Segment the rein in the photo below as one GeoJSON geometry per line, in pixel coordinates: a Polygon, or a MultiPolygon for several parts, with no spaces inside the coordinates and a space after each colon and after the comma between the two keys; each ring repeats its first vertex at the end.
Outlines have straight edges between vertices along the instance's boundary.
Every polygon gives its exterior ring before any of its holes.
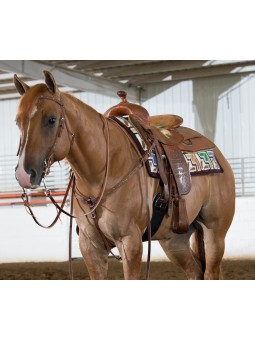
{"type": "MultiPolygon", "coordinates": [[[[138,149],[136,145],[129,135],[123,130],[128,138],[134,146],[139,158],[139,162],[132,168],[124,178],[113,187],[106,192],[106,186],[109,172],[110,152],[109,142],[110,138],[108,121],[106,117],[102,116],[106,130],[106,168],[102,188],[98,198],[86,197],[80,192],[76,186],[75,174],[71,171],[68,185],[61,206],[56,202],[46,185],[45,178],[50,172],[50,168],[54,161],[53,158],[54,150],[58,140],[61,136],[65,125],[69,136],[71,134],[69,153],[73,144],[75,136],[69,129],[64,116],[65,110],[63,100],[45,96],[41,96],[38,100],[51,100],[60,105],[61,111],[58,129],[52,146],[50,150],[49,155],[45,161],[45,166],[43,179],[45,190],[45,194],[51,201],[57,210],[57,215],[49,226],[42,225],[35,216],[29,202],[29,198],[24,188],[23,189],[22,199],[27,212],[31,215],[34,220],[40,227],[48,229],[53,227],[60,217],[62,212],[70,218],[69,227],[69,276],[72,281],[73,279],[72,256],[72,226],[73,218],[77,218],[90,215],[94,221],[96,227],[103,241],[106,250],[114,256],[117,260],[121,260],[121,257],[115,255],[111,250],[109,245],[109,241],[101,230],[99,226],[96,210],[100,204],[104,196],[110,195],[128,181],[129,178],[133,176],[136,171],[142,167],[145,169],[145,162],[156,144],[153,143],[149,150],[141,157],[138,149]],[[80,201],[89,207],[90,211],[78,216],[73,216],[73,204],[74,196],[81,209],[84,211],[78,202],[80,201]],[[67,200],[68,194],[71,189],[70,213],[64,210],[64,206],[67,200]]],[[[145,188],[146,194],[147,217],[148,223],[148,253],[147,260],[146,279],[149,279],[151,243],[151,237],[150,214],[148,198],[148,183],[145,188]]],[[[18,156],[21,149],[21,140],[17,154],[18,156]]]]}

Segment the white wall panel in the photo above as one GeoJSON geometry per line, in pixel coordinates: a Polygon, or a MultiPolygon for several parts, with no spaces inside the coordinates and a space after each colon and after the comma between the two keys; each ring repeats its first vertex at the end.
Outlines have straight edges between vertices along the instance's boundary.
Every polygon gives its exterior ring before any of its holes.
{"type": "Polygon", "coordinates": [[[158,94],[162,85],[155,86],[155,89],[150,89],[149,94],[152,98],[144,102],[144,105],[151,114],[176,114],[182,116],[184,120],[184,125],[195,129],[212,138],[222,151],[227,158],[242,157],[255,157],[255,144],[252,139],[255,133],[255,75],[252,74],[247,76],[232,75],[221,77],[213,77],[180,82],[158,94]]]}
{"type": "Polygon", "coordinates": [[[103,95],[91,93],[85,92],[87,93],[79,93],[75,94],[76,97],[87,104],[91,106],[98,111],[98,112],[103,113],[112,106],[113,106],[119,103],[120,99],[116,93],[116,97],[103,96],[103,95]]]}
{"type": "Polygon", "coordinates": [[[18,100],[6,100],[4,101],[0,101],[0,155],[7,155],[16,154],[18,148],[19,142],[19,133],[15,121],[18,105],[18,100]]]}
{"type": "Polygon", "coordinates": [[[150,95],[152,98],[144,102],[143,104],[150,114],[150,115],[167,114],[171,114],[180,115],[184,120],[184,125],[191,128],[195,128],[195,113],[193,109],[193,102],[192,81],[185,81],[175,85],[170,88],[165,90],[159,94],[157,94],[160,90],[161,86],[155,86],[154,90],[151,90],[150,95]],[[154,91],[155,95],[152,94],[154,91]]]}
{"type": "Polygon", "coordinates": [[[253,138],[255,131],[255,75],[250,75],[240,79],[239,81],[219,96],[218,107],[215,141],[221,148],[226,157],[230,158],[235,157],[255,157],[255,143],[253,142],[253,138]]]}

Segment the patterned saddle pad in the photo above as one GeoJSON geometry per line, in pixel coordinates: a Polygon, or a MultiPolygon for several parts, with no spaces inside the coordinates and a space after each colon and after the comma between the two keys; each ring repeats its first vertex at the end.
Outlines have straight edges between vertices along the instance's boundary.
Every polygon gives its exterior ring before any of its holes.
{"type": "MultiPolygon", "coordinates": [[[[182,151],[185,159],[188,165],[191,176],[198,175],[203,175],[211,173],[219,173],[223,171],[213,151],[214,150],[202,150],[204,151],[190,152],[182,151]]],[[[128,132],[135,142],[138,148],[142,155],[148,150],[146,145],[138,131],[131,123],[127,117],[111,117],[118,123],[128,132]]],[[[153,151],[148,158],[146,164],[147,170],[150,176],[156,178],[160,178],[159,173],[158,164],[156,155],[153,151]]]]}

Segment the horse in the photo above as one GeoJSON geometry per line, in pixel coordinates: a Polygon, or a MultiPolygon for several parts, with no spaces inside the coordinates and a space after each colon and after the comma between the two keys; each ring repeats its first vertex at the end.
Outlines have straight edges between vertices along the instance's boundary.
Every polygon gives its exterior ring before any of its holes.
{"type": "MultiPolygon", "coordinates": [[[[159,180],[149,176],[144,165],[137,166],[141,160],[133,144],[124,131],[117,124],[94,109],[71,95],[60,91],[52,74],[44,70],[45,82],[30,87],[15,74],[14,81],[17,90],[21,95],[16,120],[21,136],[18,162],[15,175],[21,187],[32,189],[39,186],[46,172],[53,163],[66,159],[74,174],[76,182],[75,191],[72,197],[73,210],[79,230],[79,246],[91,280],[107,279],[109,252],[116,246],[122,259],[124,279],[140,279],[143,247],[142,236],[148,221],[148,205],[152,216],[151,208],[154,196],[159,192],[159,180]],[[86,203],[93,198],[95,203],[90,206],[86,203]],[[97,216],[97,228],[93,216],[93,210],[97,216]]],[[[233,219],[235,207],[235,186],[232,168],[216,146],[214,152],[224,171],[220,173],[193,177],[191,190],[185,197],[188,221],[190,226],[185,234],[175,234],[170,227],[170,216],[166,213],[158,231],[151,239],[158,241],[169,259],[183,270],[188,279],[222,279],[221,264],[225,247],[225,237],[233,219]],[[201,230],[192,223],[196,220],[200,224],[201,230]]]]}

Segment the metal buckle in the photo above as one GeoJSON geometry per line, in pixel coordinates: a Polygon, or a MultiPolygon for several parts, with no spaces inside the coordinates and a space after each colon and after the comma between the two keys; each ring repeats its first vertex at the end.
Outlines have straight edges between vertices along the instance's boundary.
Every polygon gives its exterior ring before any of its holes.
{"type": "Polygon", "coordinates": [[[163,211],[166,211],[168,208],[168,201],[166,201],[162,198],[162,194],[160,193],[158,193],[155,197],[154,202],[154,206],[159,209],[163,211]]]}

